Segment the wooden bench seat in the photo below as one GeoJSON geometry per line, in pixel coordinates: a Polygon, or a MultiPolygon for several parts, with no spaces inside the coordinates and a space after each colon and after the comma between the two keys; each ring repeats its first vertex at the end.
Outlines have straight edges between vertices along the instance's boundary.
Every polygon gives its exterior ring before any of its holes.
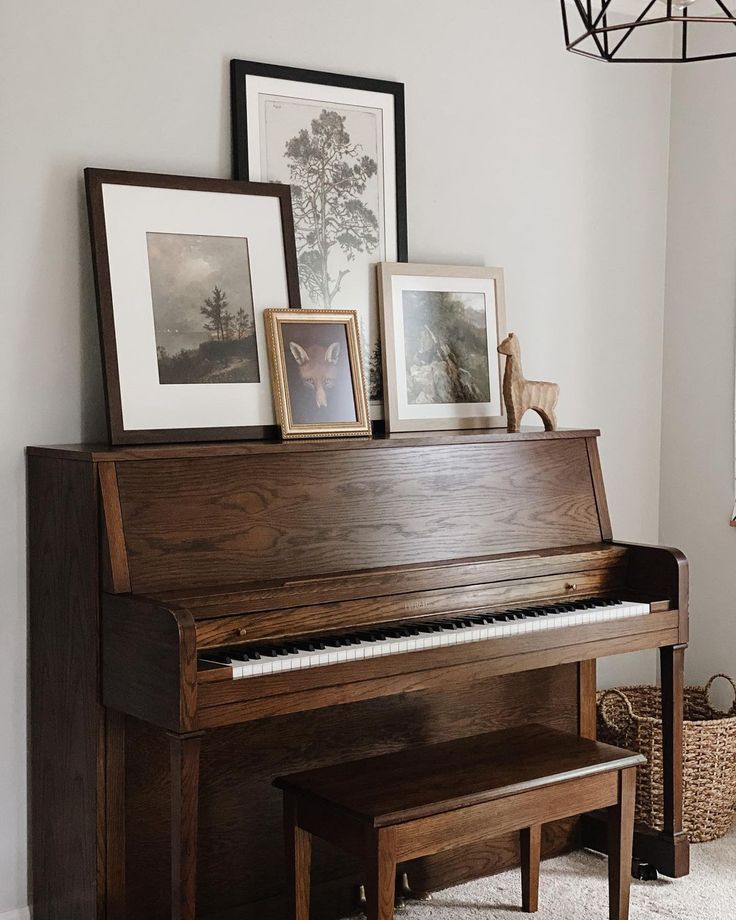
{"type": "Polygon", "coordinates": [[[537,910],[541,824],[600,808],[609,808],[609,869],[610,917],[614,920],[627,920],[628,913],[636,767],[645,761],[640,755],[538,725],[531,725],[422,747],[277,778],[274,784],[284,791],[286,840],[295,920],[309,919],[311,835],[323,838],[364,860],[369,920],[388,920],[393,916],[396,864],[518,830],[521,834],[523,908],[530,912],[537,910]]]}

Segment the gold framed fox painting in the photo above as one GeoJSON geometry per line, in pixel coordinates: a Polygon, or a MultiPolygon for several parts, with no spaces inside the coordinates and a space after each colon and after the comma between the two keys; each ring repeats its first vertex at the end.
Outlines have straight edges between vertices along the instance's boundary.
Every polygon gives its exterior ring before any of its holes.
{"type": "Polygon", "coordinates": [[[283,438],[317,438],[372,435],[358,325],[357,311],[351,310],[311,310],[267,309],[265,317],[273,393],[277,418],[283,438]]]}

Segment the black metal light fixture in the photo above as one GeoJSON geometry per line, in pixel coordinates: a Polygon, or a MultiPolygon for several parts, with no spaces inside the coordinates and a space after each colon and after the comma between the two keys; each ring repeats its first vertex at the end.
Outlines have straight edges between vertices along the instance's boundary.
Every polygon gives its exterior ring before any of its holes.
{"type": "MultiPolygon", "coordinates": [[[[676,63],[736,57],[736,0],[638,0],[642,9],[638,15],[622,11],[617,0],[561,0],[565,40],[568,51],[607,62],[650,63],[659,62],[676,63]],[[632,36],[644,29],[671,29],[675,28],[671,56],[630,56],[632,36]],[[716,50],[708,50],[708,33],[716,26],[730,29],[728,50],[721,50],[725,47],[719,39],[716,50]]],[[[628,0],[627,9],[631,9],[632,1],[628,0]]]]}

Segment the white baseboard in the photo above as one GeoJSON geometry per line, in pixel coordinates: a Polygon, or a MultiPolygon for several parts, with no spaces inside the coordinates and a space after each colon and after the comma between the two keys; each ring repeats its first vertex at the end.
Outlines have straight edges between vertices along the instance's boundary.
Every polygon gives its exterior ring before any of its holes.
{"type": "Polygon", "coordinates": [[[0,920],[30,920],[30,913],[28,907],[24,907],[0,913],[0,920]]]}

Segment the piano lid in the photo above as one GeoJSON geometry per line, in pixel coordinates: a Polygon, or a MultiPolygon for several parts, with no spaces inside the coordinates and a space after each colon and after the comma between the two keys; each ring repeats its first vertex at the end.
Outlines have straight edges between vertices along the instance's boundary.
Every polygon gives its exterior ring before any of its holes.
{"type": "Polygon", "coordinates": [[[158,448],[151,458],[147,448],[112,461],[99,460],[111,574],[107,588],[116,592],[148,593],[267,580],[298,580],[330,573],[353,573],[380,568],[447,563],[480,556],[540,551],[611,540],[594,431],[509,436],[506,432],[428,436],[369,440],[364,448],[320,442],[319,449],[284,450],[249,448],[231,453],[199,446],[193,455],[158,448]]]}

